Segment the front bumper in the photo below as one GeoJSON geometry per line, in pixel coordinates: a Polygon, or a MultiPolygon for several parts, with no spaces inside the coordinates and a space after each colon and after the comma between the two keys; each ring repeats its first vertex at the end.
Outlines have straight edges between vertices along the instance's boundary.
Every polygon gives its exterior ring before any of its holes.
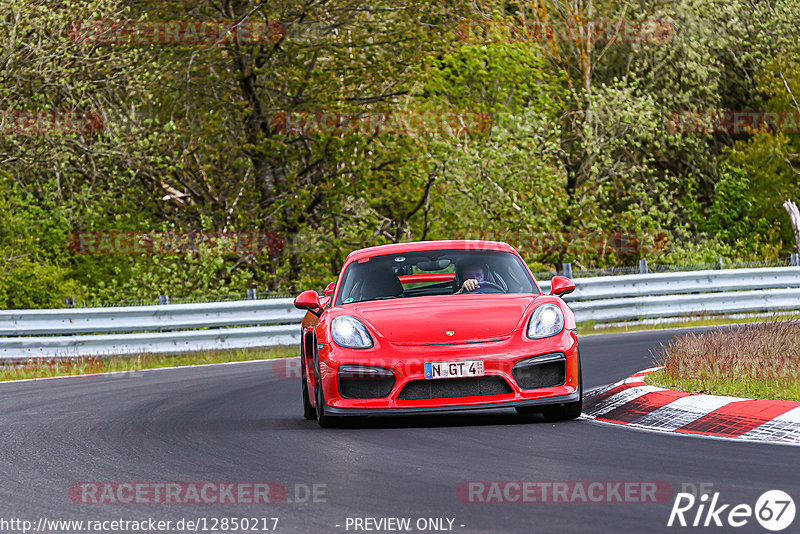
{"type": "Polygon", "coordinates": [[[371,408],[367,409],[353,408],[337,408],[326,406],[324,410],[326,415],[341,416],[396,415],[406,415],[432,413],[443,413],[476,410],[501,409],[505,408],[538,406],[574,402],[580,400],[580,392],[576,391],[569,395],[553,397],[547,397],[522,401],[503,402],[487,404],[463,404],[448,406],[434,406],[411,408],[371,408]]]}
{"type": "MultiPolygon", "coordinates": [[[[478,343],[426,346],[398,346],[383,342],[368,350],[344,349],[330,343],[319,346],[319,367],[325,402],[324,413],[332,415],[389,415],[489,409],[556,404],[572,402],[580,399],[580,372],[575,331],[565,330],[552,338],[533,340],[518,336],[478,343]],[[507,393],[448,397],[404,399],[398,397],[409,382],[425,380],[423,363],[433,361],[455,361],[476,359],[484,360],[485,376],[502,378],[509,386],[507,393]],[[337,370],[341,365],[374,366],[389,369],[395,374],[396,380],[388,396],[381,398],[358,399],[342,397],[337,379],[337,370]],[[565,380],[561,385],[531,389],[522,389],[512,375],[514,364],[531,357],[561,352],[566,358],[565,380]]],[[[454,378],[441,380],[461,380],[454,378]]]]}

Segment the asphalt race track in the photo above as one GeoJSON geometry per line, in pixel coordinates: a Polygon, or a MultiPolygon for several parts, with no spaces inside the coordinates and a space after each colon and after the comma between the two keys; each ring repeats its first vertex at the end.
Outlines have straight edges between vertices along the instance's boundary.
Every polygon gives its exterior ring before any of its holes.
{"type": "MultiPolygon", "coordinates": [[[[96,520],[278,518],[277,532],[389,532],[367,522],[355,531],[353,518],[411,518],[411,533],[420,519],[449,518],[437,532],[678,532],[699,530],[667,525],[675,493],[657,502],[560,502],[472,503],[456,490],[471,481],[590,482],[653,482],[670,485],[678,493],[685,484],[719,493],[719,503],[753,505],[765,490],[782,489],[800,503],[800,447],[738,442],[640,431],[582,420],[550,425],[536,416],[520,417],[511,410],[406,418],[371,419],[328,431],[302,418],[299,380],[286,378],[273,361],[151,371],[120,377],[102,377],[0,384],[0,520],[96,520]],[[69,491],[81,483],[205,482],[275,482],[287,488],[287,500],[266,504],[84,504],[69,491]]],[[[581,340],[585,388],[606,385],[652,365],[649,350],[672,338],[676,331],[587,336],[581,340]]],[[[711,527],[710,531],[767,532],[752,517],[743,528],[711,527]]],[[[797,532],[800,518],[785,532],[797,532]]],[[[1,532],[14,532],[7,523],[1,532]]],[[[693,521],[696,507],[686,517],[693,521]]]]}

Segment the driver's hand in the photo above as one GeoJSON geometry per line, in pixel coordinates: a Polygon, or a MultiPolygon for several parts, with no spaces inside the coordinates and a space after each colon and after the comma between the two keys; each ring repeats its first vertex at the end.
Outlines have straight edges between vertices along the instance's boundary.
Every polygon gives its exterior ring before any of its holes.
{"type": "Polygon", "coordinates": [[[480,287],[478,281],[475,279],[466,279],[461,288],[461,292],[471,292],[480,287]]]}

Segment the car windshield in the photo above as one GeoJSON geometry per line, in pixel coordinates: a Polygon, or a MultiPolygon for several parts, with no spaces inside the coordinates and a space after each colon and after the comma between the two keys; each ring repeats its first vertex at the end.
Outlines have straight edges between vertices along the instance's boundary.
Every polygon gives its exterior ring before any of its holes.
{"type": "Polygon", "coordinates": [[[364,301],[436,295],[451,295],[455,293],[540,293],[528,270],[517,255],[504,251],[439,250],[437,251],[410,252],[369,257],[353,262],[347,267],[336,300],[337,305],[364,301]],[[463,289],[464,282],[469,279],[474,280],[474,287],[468,285],[469,291],[463,289]]]}

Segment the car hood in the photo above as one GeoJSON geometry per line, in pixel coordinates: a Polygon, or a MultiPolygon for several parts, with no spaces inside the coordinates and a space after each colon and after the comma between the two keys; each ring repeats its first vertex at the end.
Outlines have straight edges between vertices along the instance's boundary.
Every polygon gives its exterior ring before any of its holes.
{"type": "Polygon", "coordinates": [[[541,295],[525,294],[479,294],[475,295],[454,295],[405,298],[355,303],[343,306],[357,312],[370,326],[391,343],[405,345],[454,344],[498,339],[508,336],[518,325],[533,301],[541,295]]]}

